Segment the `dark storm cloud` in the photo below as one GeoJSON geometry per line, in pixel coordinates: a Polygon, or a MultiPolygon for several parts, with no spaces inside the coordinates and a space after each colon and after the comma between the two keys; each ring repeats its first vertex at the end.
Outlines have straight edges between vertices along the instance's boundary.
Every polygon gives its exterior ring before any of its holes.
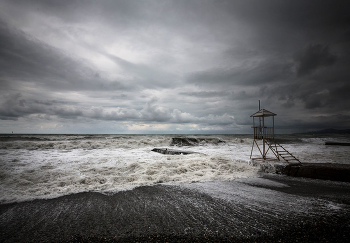
{"type": "Polygon", "coordinates": [[[258,42],[262,42],[261,46],[268,46],[272,48],[271,44],[276,45],[279,49],[281,46],[288,47],[294,41],[299,41],[294,44],[304,44],[308,41],[321,41],[325,42],[332,41],[338,41],[348,30],[350,19],[348,12],[350,5],[349,1],[330,1],[326,0],[322,1],[317,0],[305,1],[301,0],[293,1],[280,1],[276,0],[268,2],[251,0],[245,1],[227,1],[225,8],[233,17],[247,24],[247,28],[250,28],[256,32],[259,37],[258,42]]]}
{"type": "Polygon", "coordinates": [[[12,27],[0,19],[0,47],[1,83],[15,88],[19,86],[26,85],[25,83],[32,83],[47,88],[59,90],[88,90],[95,89],[106,90],[115,89],[128,89],[131,88],[117,81],[107,82],[96,75],[96,69],[86,63],[86,61],[79,59],[39,41],[12,27]]]}
{"type": "Polygon", "coordinates": [[[100,106],[93,106],[89,108],[81,106],[78,104],[72,104],[62,101],[49,100],[41,101],[28,99],[24,99],[21,93],[10,95],[5,95],[5,100],[0,107],[0,120],[11,120],[15,121],[22,117],[35,117],[39,119],[51,120],[55,118],[74,119],[81,118],[108,121],[132,121],[158,123],[176,123],[181,124],[192,123],[212,125],[228,125],[233,122],[233,118],[226,114],[221,116],[211,114],[204,117],[197,117],[177,109],[171,110],[158,104],[158,99],[154,98],[147,102],[144,106],[142,110],[138,110],[127,108],[116,107],[112,108],[108,108],[100,106]]]}
{"type": "Polygon", "coordinates": [[[32,115],[43,115],[56,116],[61,118],[72,119],[79,117],[83,117],[88,118],[106,120],[125,120],[130,119],[139,118],[139,114],[134,110],[120,108],[110,109],[106,109],[102,107],[94,107],[89,108],[83,107],[79,104],[70,103],[62,101],[50,100],[40,100],[24,99],[21,93],[10,95],[5,95],[5,101],[1,103],[0,112],[0,119],[7,120],[16,120],[21,117],[24,117],[32,115]]]}
{"type": "Polygon", "coordinates": [[[27,116],[35,114],[39,114],[56,115],[62,117],[68,118],[76,117],[82,115],[82,112],[75,107],[68,103],[64,101],[48,100],[39,100],[27,99],[20,93],[15,94],[2,95],[3,100],[0,107],[0,120],[17,120],[18,118],[27,116]]]}
{"type": "Polygon", "coordinates": [[[350,89],[349,82],[349,74],[348,67],[350,63],[350,57],[349,53],[344,46],[341,46],[343,51],[338,54],[332,53],[330,45],[322,44],[309,44],[303,51],[295,53],[296,69],[295,75],[290,78],[288,82],[282,82],[278,85],[264,88],[261,94],[271,100],[276,99],[284,108],[291,108],[299,104],[303,105],[300,109],[305,108],[310,112],[314,111],[332,114],[337,113],[339,115],[347,113],[347,108],[350,104],[350,99],[348,93],[350,89]]]}
{"type": "Polygon", "coordinates": [[[170,124],[175,125],[191,124],[206,129],[225,129],[241,126],[244,132],[250,132],[250,117],[257,109],[257,101],[261,100],[263,107],[278,114],[279,128],[288,130],[287,126],[301,129],[348,126],[350,101],[349,95],[350,59],[350,1],[261,1],[257,0],[235,1],[152,1],[83,1],[79,0],[47,1],[4,0],[0,4],[0,85],[0,119],[15,120],[20,124],[21,119],[28,118],[55,121],[70,120],[72,125],[76,121],[120,121],[126,124],[170,124]]]}
{"type": "Polygon", "coordinates": [[[217,85],[245,85],[243,86],[258,85],[256,84],[262,85],[277,81],[280,81],[287,78],[291,75],[291,63],[286,63],[280,60],[274,59],[268,59],[260,61],[253,61],[244,63],[240,66],[227,69],[216,69],[204,71],[199,72],[191,74],[188,78],[188,82],[200,85],[210,85],[208,86],[217,85]]]}
{"type": "Polygon", "coordinates": [[[299,119],[287,120],[285,123],[277,125],[277,129],[281,129],[285,131],[292,130],[292,132],[303,131],[315,131],[322,130],[326,128],[342,129],[346,129],[349,125],[350,121],[350,115],[337,114],[335,115],[319,116],[307,117],[307,119],[299,119]]]}
{"type": "Polygon", "coordinates": [[[5,120],[17,120],[19,116],[22,116],[21,107],[23,107],[25,103],[25,100],[19,100],[21,96],[21,94],[19,93],[14,95],[9,96],[5,97],[7,98],[6,101],[1,104],[0,109],[0,119],[5,120]]]}
{"type": "Polygon", "coordinates": [[[17,11],[14,11],[15,17],[19,18],[23,15],[28,14],[24,11],[31,11],[39,13],[43,13],[49,16],[53,16],[66,22],[73,23],[81,23],[86,24],[92,17],[107,18],[113,17],[113,21],[121,21],[121,24],[126,25],[134,18],[138,19],[140,11],[136,11],[143,6],[133,1],[103,1],[102,2],[90,0],[63,0],[59,1],[53,0],[46,1],[38,0],[33,0],[29,1],[25,0],[12,0],[8,1],[4,0],[3,2],[16,6],[17,11]],[[129,18],[124,16],[130,16],[129,18]],[[117,4],[113,3],[117,2],[117,4]]]}
{"type": "Polygon", "coordinates": [[[297,56],[296,57],[295,59],[298,64],[297,71],[297,75],[299,76],[303,76],[308,74],[320,67],[329,66],[333,65],[336,62],[337,56],[331,53],[330,52],[329,47],[328,45],[316,44],[310,44],[306,49],[304,52],[297,56]]]}
{"type": "MultiPolygon", "coordinates": [[[[28,80],[35,79],[39,80],[39,82],[43,82],[42,78],[47,79],[45,78],[59,77],[64,81],[66,70],[72,66],[72,60],[63,57],[62,55],[43,43],[33,40],[22,32],[9,27],[5,22],[0,20],[0,50],[1,54],[2,76],[9,77],[24,78],[28,80]]],[[[59,84],[64,86],[64,83],[59,84]]]]}
{"type": "Polygon", "coordinates": [[[246,91],[242,90],[243,91],[229,91],[231,92],[223,91],[209,91],[189,92],[181,92],[178,94],[186,96],[199,98],[204,99],[215,99],[222,98],[220,99],[239,100],[245,100],[253,97],[252,95],[248,95],[246,91]]]}
{"type": "Polygon", "coordinates": [[[168,73],[160,71],[158,67],[153,67],[143,64],[138,64],[127,61],[117,56],[102,52],[102,54],[112,60],[122,68],[127,73],[131,74],[133,77],[133,79],[138,86],[145,88],[155,89],[173,86],[174,77],[168,75],[168,73]],[[164,82],[165,79],[168,82],[164,82]]]}
{"type": "Polygon", "coordinates": [[[150,121],[163,122],[168,121],[171,117],[171,115],[169,109],[164,108],[156,104],[157,100],[158,99],[153,98],[153,99],[146,103],[145,107],[141,110],[142,117],[147,120],[150,121]]]}
{"type": "Polygon", "coordinates": [[[102,107],[92,107],[88,110],[86,111],[81,115],[90,118],[102,120],[114,120],[112,121],[123,120],[121,121],[129,120],[138,119],[139,115],[137,111],[136,110],[126,109],[118,107],[112,110],[109,110],[102,107]]]}

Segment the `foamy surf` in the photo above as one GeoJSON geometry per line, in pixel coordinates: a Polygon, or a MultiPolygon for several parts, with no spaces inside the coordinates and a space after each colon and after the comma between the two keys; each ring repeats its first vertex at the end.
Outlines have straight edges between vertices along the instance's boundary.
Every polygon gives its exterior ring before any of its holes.
{"type": "Polygon", "coordinates": [[[208,144],[190,147],[199,154],[181,155],[165,155],[150,151],[156,146],[169,146],[171,142],[171,136],[164,135],[124,136],[62,136],[56,135],[37,138],[28,136],[23,139],[14,139],[1,143],[1,166],[0,178],[1,182],[0,195],[0,202],[5,203],[46,198],[51,198],[80,192],[93,191],[104,193],[113,193],[124,190],[129,190],[140,186],[164,183],[177,183],[222,180],[230,180],[255,176],[258,168],[248,165],[250,144],[241,139],[227,139],[228,143],[218,145],[214,144],[208,144]]]}
{"type": "MultiPolygon", "coordinates": [[[[81,192],[94,191],[104,193],[113,193],[124,190],[129,190],[140,186],[164,183],[176,183],[199,182],[217,180],[233,180],[237,178],[256,177],[258,168],[248,164],[253,141],[251,135],[196,135],[184,137],[207,138],[205,142],[200,139],[192,146],[171,146],[174,135],[0,135],[0,203],[16,202],[44,198],[52,198],[81,192]],[[192,151],[197,153],[185,155],[171,155],[152,152],[152,149],[158,147],[192,151]]],[[[349,147],[335,146],[328,147],[319,141],[340,139],[336,137],[323,138],[298,135],[282,135],[277,137],[284,147],[304,163],[350,163],[348,159],[350,155],[349,147]]],[[[253,152],[253,156],[259,156],[259,152],[256,148],[253,152]]],[[[341,137],[341,139],[349,141],[350,137],[341,137]]]]}

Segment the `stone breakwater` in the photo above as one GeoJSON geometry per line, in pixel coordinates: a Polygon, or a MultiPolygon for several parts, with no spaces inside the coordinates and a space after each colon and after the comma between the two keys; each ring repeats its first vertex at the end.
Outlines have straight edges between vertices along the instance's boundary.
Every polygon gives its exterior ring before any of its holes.
{"type": "Polygon", "coordinates": [[[279,174],[295,177],[300,177],[316,179],[328,180],[335,181],[350,182],[350,165],[348,164],[321,163],[306,163],[290,164],[283,162],[264,162],[260,163],[252,163],[253,166],[259,166],[261,172],[279,174]]]}

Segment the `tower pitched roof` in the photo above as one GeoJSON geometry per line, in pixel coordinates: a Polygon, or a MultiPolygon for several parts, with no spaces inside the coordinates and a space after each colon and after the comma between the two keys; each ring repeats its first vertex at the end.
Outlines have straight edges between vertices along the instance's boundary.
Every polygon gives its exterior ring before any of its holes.
{"type": "Polygon", "coordinates": [[[265,109],[262,109],[252,115],[249,117],[263,117],[276,116],[276,114],[265,109]]]}

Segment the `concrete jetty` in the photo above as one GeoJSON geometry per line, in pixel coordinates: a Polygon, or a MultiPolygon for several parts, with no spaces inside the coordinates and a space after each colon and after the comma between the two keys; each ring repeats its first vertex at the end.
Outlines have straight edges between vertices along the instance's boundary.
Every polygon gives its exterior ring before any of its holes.
{"type": "Polygon", "coordinates": [[[253,164],[255,166],[259,166],[261,171],[266,173],[283,174],[288,176],[327,180],[335,181],[350,182],[350,164],[321,163],[300,163],[290,164],[283,162],[277,162],[271,161],[273,162],[264,162],[253,164]]]}
{"type": "Polygon", "coordinates": [[[329,180],[336,181],[350,182],[350,164],[344,164],[322,163],[303,163],[301,164],[287,165],[284,170],[284,174],[289,175],[287,176],[301,177],[317,179],[329,180]]]}
{"type": "Polygon", "coordinates": [[[179,150],[164,148],[155,148],[150,151],[157,152],[163,154],[178,155],[182,155],[180,154],[184,155],[198,153],[198,152],[189,151],[179,150]]]}
{"type": "Polygon", "coordinates": [[[328,141],[324,143],[326,144],[324,145],[342,146],[350,146],[350,143],[346,142],[336,142],[328,141]]]}

